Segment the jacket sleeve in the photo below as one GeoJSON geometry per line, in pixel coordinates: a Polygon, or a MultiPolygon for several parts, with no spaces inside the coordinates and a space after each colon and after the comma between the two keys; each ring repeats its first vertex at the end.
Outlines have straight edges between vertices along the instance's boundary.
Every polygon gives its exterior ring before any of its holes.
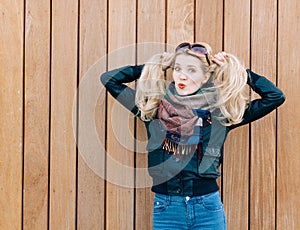
{"type": "Polygon", "coordinates": [[[138,66],[127,66],[116,69],[103,73],[100,77],[101,82],[112,96],[119,101],[119,102],[133,113],[136,114],[138,113],[138,109],[135,105],[135,90],[124,84],[127,83],[137,80],[140,76],[143,66],[144,65],[140,65],[138,66]]]}
{"type": "Polygon", "coordinates": [[[256,99],[250,102],[248,107],[245,112],[243,117],[243,121],[239,124],[230,126],[230,129],[232,129],[254,121],[266,115],[281,105],[285,100],[285,96],[281,90],[276,87],[273,83],[264,77],[259,75],[255,73],[250,70],[247,70],[248,74],[248,84],[254,91],[260,95],[261,99],[256,99]]]}

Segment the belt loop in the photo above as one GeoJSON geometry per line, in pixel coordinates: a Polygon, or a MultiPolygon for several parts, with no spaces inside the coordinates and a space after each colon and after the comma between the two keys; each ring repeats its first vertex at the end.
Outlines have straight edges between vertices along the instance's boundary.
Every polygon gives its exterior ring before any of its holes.
{"type": "Polygon", "coordinates": [[[198,203],[201,203],[199,204],[203,203],[203,199],[202,196],[197,196],[197,199],[198,203]]]}

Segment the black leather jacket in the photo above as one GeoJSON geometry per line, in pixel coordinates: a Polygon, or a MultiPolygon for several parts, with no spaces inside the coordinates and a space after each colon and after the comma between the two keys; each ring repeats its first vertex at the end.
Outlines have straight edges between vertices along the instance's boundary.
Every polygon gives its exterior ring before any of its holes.
{"type": "MultiPolygon", "coordinates": [[[[149,173],[153,179],[152,191],[158,193],[169,195],[176,195],[189,196],[202,195],[219,190],[216,180],[220,175],[219,167],[222,162],[223,150],[223,146],[228,133],[232,129],[256,120],[266,115],[279,106],[284,102],[285,98],[284,94],[271,82],[264,77],[257,74],[248,69],[248,85],[262,98],[251,101],[243,116],[243,121],[237,125],[227,126],[222,125],[214,118],[210,126],[204,128],[203,137],[204,154],[200,159],[197,155],[197,151],[193,154],[183,156],[179,159],[178,157],[171,155],[162,148],[162,143],[164,139],[165,131],[160,124],[159,120],[154,120],[150,122],[144,122],[147,130],[148,140],[147,151],[148,149],[148,169],[149,173]]],[[[129,83],[139,78],[144,65],[140,66],[127,66],[107,72],[101,75],[101,81],[111,95],[119,101],[124,106],[137,116],[139,116],[138,108],[135,105],[135,90],[125,85],[124,83],[129,83]]]]}

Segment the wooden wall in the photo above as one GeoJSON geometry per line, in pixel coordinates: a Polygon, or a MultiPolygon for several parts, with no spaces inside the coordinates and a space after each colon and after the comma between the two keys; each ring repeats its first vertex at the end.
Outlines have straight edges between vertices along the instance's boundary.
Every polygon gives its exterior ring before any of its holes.
{"type": "Polygon", "coordinates": [[[264,118],[231,133],[226,144],[223,174],[219,181],[230,230],[259,229],[300,230],[300,112],[299,108],[300,86],[299,71],[300,4],[298,0],[242,0],[62,0],[10,0],[0,0],[0,107],[0,230],[13,229],[63,229],[108,229],[151,229],[152,195],[150,191],[149,177],[146,172],[145,131],[144,126],[107,94],[99,81],[100,73],[123,65],[144,63],[152,54],[166,50],[183,41],[208,41],[216,52],[223,50],[234,53],[242,59],[247,67],[269,78],[285,92],[287,99],[284,105],[264,118]]]}

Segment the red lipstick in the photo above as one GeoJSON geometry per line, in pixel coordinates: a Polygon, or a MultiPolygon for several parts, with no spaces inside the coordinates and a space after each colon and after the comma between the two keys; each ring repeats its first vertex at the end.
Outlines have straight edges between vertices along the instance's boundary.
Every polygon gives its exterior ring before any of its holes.
{"type": "Polygon", "coordinates": [[[179,83],[178,86],[180,89],[183,89],[187,86],[185,84],[181,83],[179,83]]]}

